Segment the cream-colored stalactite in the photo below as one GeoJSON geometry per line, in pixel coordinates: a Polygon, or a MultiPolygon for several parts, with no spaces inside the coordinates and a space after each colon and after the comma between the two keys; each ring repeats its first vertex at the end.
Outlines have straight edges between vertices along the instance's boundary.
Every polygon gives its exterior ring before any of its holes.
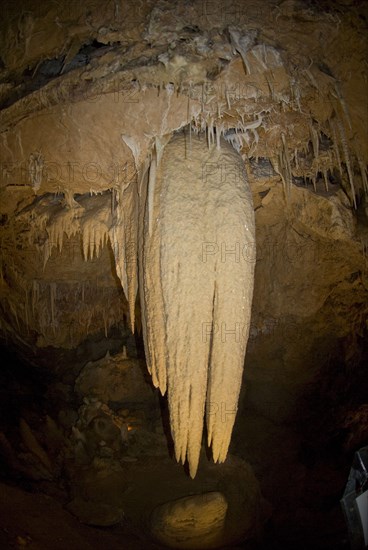
{"type": "Polygon", "coordinates": [[[83,259],[87,261],[98,257],[109,239],[114,256],[116,271],[119,278],[129,305],[130,321],[131,329],[134,333],[135,315],[135,305],[138,286],[137,260],[138,236],[138,197],[136,180],[126,183],[124,182],[119,190],[113,190],[112,201],[108,201],[106,196],[102,196],[93,200],[83,201],[83,206],[76,202],[72,197],[68,199],[72,206],[58,205],[50,215],[39,215],[37,219],[37,227],[42,229],[46,226],[48,238],[44,248],[44,267],[50,258],[53,248],[57,248],[62,251],[64,239],[64,235],[69,238],[81,232],[83,259]]]}
{"type": "Polygon", "coordinates": [[[168,395],[171,427],[177,461],[188,459],[191,478],[196,474],[201,446],[204,418],[206,413],[208,442],[212,447],[214,460],[221,462],[226,458],[236,413],[250,323],[255,261],[255,229],[252,199],[241,156],[222,138],[218,149],[217,140],[211,140],[209,148],[204,133],[191,137],[191,148],[186,141],[190,137],[181,132],[174,136],[165,148],[160,165],[156,169],[154,190],[149,205],[147,199],[144,226],[140,239],[141,295],[147,363],[155,386],[168,395]]]}
{"type": "Polygon", "coordinates": [[[137,264],[138,232],[138,196],[135,182],[131,182],[125,189],[118,193],[116,199],[116,211],[114,220],[109,232],[109,237],[114,255],[117,274],[120,280],[127,300],[129,305],[130,323],[131,330],[134,334],[135,320],[135,305],[138,286],[138,268],[137,264]]]}

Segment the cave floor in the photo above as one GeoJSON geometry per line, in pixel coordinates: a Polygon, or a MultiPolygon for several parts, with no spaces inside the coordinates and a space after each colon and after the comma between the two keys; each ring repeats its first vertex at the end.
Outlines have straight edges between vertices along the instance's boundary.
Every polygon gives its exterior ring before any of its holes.
{"type": "MultiPolygon", "coordinates": [[[[81,523],[65,509],[60,501],[60,495],[50,496],[40,492],[31,492],[17,486],[0,483],[0,547],[4,549],[19,548],[27,548],[31,550],[96,550],[108,548],[112,550],[144,550],[148,549],[157,550],[163,547],[148,540],[143,533],[134,532],[131,522],[124,520],[115,526],[106,528],[88,526],[81,523]]],[[[273,516],[266,528],[263,541],[258,544],[250,542],[234,547],[249,550],[313,549],[334,550],[349,548],[346,531],[341,512],[338,505],[338,495],[331,501],[323,497],[322,492],[330,493],[331,486],[336,486],[336,473],[326,464],[319,463],[305,473],[310,488],[304,491],[304,497],[299,496],[292,507],[286,505],[285,491],[280,490],[288,484],[289,492],[300,492],[305,485],[300,483],[301,475],[295,472],[286,479],[286,471],[278,469],[279,475],[272,471],[272,466],[267,472],[259,470],[261,484],[266,498],[270,499],[273,492],[273,516]],[[274,498],[277,491],[280,498],[274,498]]],[[[274,462],[275,467],[279,467],[280,461],[286,459],[286,453],[274,462]]],[[[146,478],[145,483],[148,492],[151,486],[150,480],[146,478]]]]}
{"type": "MultiPolygon", "coordinates": [[[[17,487],[0,483],[0,545],[1,549],[26,548],[30,550],[87,550],[108,548],[112,550],[119,549],[144,550],[148,546],[133,535],[129,535],[123,527],[105,529],[86,526],[81,523],[64,509],[61,503],[54,498],[41,493],[29,493],[17,487]]],[[[152,549],[160,547],[151,544],[152,549]]]]}
{"type": "MultiPolygon", "coordinates": [[[[340,504],[350,468],[350,457],[342,454],[339,445],[322,444],[325,433],[318,424],[310,423],[309,434],[303,433],[295,423],[280,423],[251,409],[243,409],[237,421],[230,450],[233,456],[251,465],[260,484],[263,496],[270,503],[272,510],[261,542],[248,542],[232,547],[247,550],[343,550],[349,548],[347,531],[340,504]]],[[[64,507],[71,498],[61,480],[34,482],[14,476],[8,477],[2,476],[0,484],[0,549],[27,548],[31,550],[102,550],[108,549],[157,550],[163,547],[153,543],[142,530],[141,514],[153,508],[157,500],[164,502],[192,492],[191,480],[183,472],[183,468],[170,458],[166,449],[158,456],[143,456],[141,460],[124,463],[124,474],[121,479],[112,471],[102,478],[89,468],[78,468],[69,480],[77,494],[98,501],[105,490],[109,503],[113,496],[126,513],[120,522],[111,527],[94,527],[82,523],[64,507]]],[[[4,392],[3,404],[13,420],[21,413],[13,408],[20,401],[6,400],[4,392]]],[[[199,472],[197,479],[200,488],[207,487],[208,479],[204,472],[199,472]]],[[[228,459],[223,466],[231,471],[237,464],[228,459]]],[[[209,461],[207,468],[214,471],[220,467],[209,461]]],[[[240,487],[239,477],[233,477],[237,482],[240,487]]],[[[30,392],[33,401],[35,393],[30,392]]]]}

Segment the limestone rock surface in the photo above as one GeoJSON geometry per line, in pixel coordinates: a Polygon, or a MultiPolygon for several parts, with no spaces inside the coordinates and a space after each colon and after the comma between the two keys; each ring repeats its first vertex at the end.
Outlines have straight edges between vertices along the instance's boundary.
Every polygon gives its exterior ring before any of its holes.
{"type": "Polygon", "coordinates": [[[216,548],[221,543],[227,509],[228,506],[225,497],[219,492],[212,492],[199,495],[189,496],[161,505],[154,510],[151,519],[151,533],[157,540],[172,548],[193,549],[216,548]]]}

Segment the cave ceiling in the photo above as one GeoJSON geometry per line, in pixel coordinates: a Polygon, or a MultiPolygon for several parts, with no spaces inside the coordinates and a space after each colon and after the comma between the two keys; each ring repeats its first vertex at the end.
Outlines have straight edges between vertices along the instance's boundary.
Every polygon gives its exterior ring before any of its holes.
{"type": "Polygon", "coordinates": [[[137,276],[134,260],[140,221],[135,201],[147,184],[147,171],[154,154],[159,157],[173,133],[185,127],[188,143],[203,131],[210,145],[225,138],[242,155],[252,191],[256,215],[258,246],[254,306],[255,333],[265,333],[268,319],[284,318],[294,326],[295,319],[310,319],[321,311],[316,324],[323,324],[332,311],[337,333],[345,334],[365,322],[367,294],[366,262],[367,234],[367,9],[364,2],[263,1],[231,2],[107,2],[14,2],[4,11],[0,34],[1,276],[2,336],[33,350],[48,346],[73,348],[90,334],[105,333],[125,322],[140,329],[140,319],[135,307],[137,276]]]}

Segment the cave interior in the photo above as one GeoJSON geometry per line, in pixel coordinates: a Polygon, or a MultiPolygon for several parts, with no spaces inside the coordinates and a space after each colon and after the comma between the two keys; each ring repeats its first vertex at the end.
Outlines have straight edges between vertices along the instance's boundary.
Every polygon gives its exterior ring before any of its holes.
{"type": "Polygon", "coordinates": [[[365,0],[181,0],[85,0],[15,0],[2,7],[0,37],[0,547],[57,550],[200,548],[263,550],[336,550],[368,547],[368,470],[354,489],[363,506],[349,523],[341,503],[354,459],[368,448],[368,6],[365,0]]]}

